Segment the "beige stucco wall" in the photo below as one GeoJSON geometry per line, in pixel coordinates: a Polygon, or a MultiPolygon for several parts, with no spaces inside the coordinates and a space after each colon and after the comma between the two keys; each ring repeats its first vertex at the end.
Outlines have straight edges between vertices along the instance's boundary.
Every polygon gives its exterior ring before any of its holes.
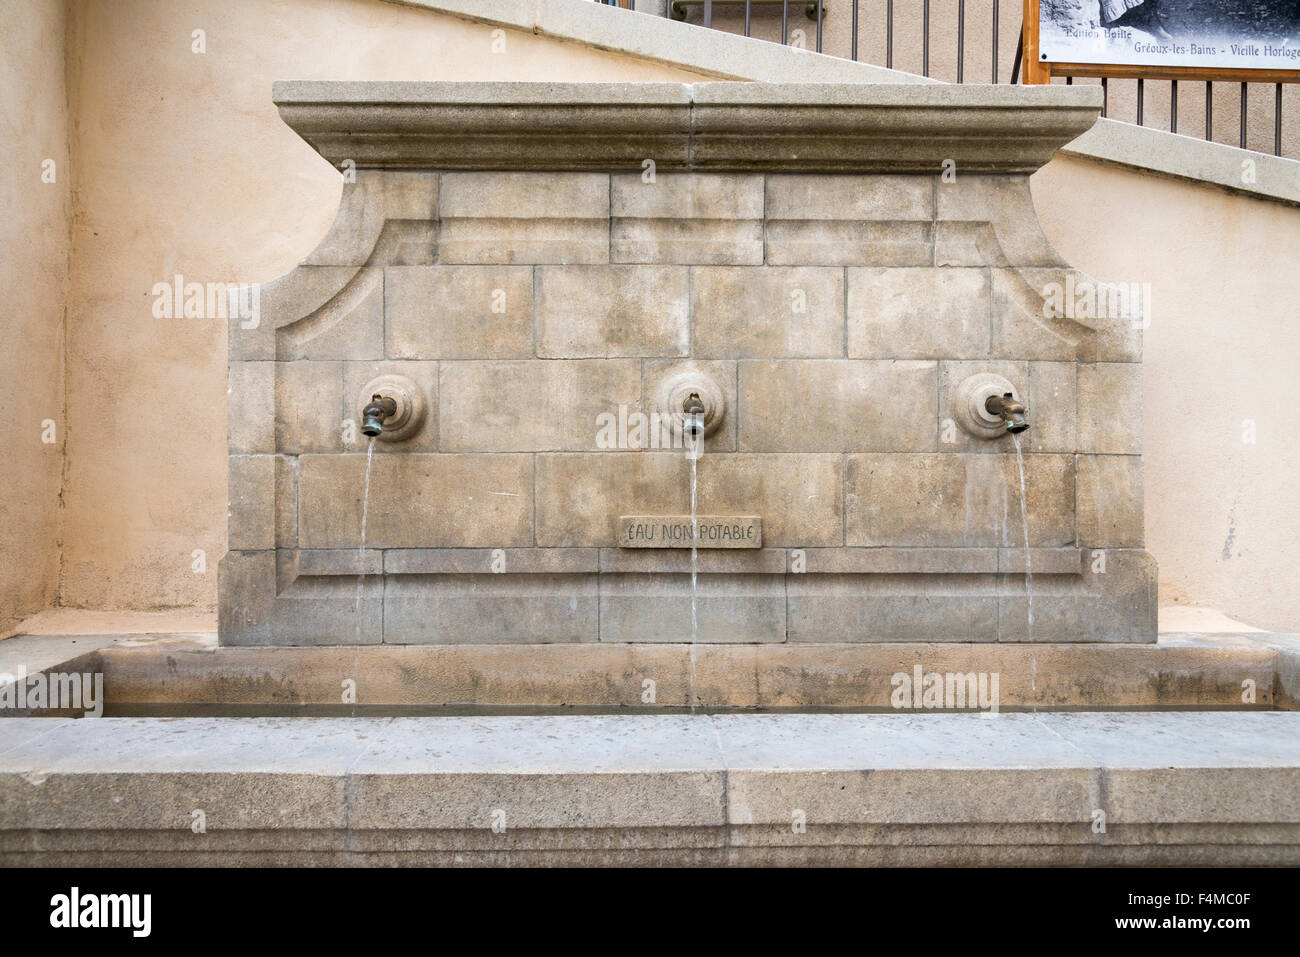
{"type": "MultiPolygon", "coordinates": [[[[0,635],[14,618],[51,604],[106,608],[215,607],[217,560],[226,548],[225,321],[153,318],[151,287],[180,273],[191,281],[264,280],[284,273],[316,245],[334,216],[341,179],[280,121],[268,95],[274,78],[655,80],[692,78],[690,73],[510,31],[503,53],[491,53],[492,29],[375,0],[191,0],[72,0],[67,78],[76,171],[69,170],[62,56],[64,4],[31,0],[9,7],[0,46],[0,96],[13,146],[12,176],[0,188],[9,347],[0,352],[0,381],[24,386],[18,413],[0,418],[0,529],[0,635]],[[74,171],[77,190],[66,348],[61,345],[68,257],[69,185],[74,171]],[[58,185],[39,184],[39,163],[47,155],[60,164],[58,185]],[[40,420],[59,422],[59,444],[40,444],[40,420]],[[207,53],[190,52],[194,29],[206,30],[207,53]],[[206,552],[206,573],[192,571],[194,549],[206,552]]],[[[1300,629],[1300,593],[1294,572],[1300,513],[1292,483],[1300,453],[1287,420],[1294,403],[1298,272],[1288,257],[1300,238],[1300,210],[1078,160],[1058,159],[1034,179],[1035,193],[1048,234],[1069,259],[1098,278],[1152,282],[1155,306],[1146,352],[1147,541],[1169,588],[1270,628],[1300,629]],[[1241,444],[1241,422],[1256,421],[1258,444],[1241,444]]]]}
{"type": "Polygon", "coordinates": [[[509,31],[502,52],[494,53],[490,28],[373,0],[196,0],[184,3],[117,0],[77,3],[73,15],[74,101],[77,112],[78,215],[73,234],[75,270],[68,347],[69,466],[64,493],[67,520],[61,603],[74,606],[146,608],[216,604],[216,563],[225,549],[226,503],[225,413],[226,335],[224,319],[154,319],[150,289],[180,273],[188,281],[261,281],[283,274],[315,247],[335,215],[342,178],[281,122],[269,96],[275,79],[691,79],[692,74],[509,31]],[[206,54],[190,52],[195,29],[206,31],[206,54]],[[192,571],[195,549],[205,552],[206,572],[192,571]]]}
{"type": "Polygon", "coordinates": [[[53,600],[58,580],[59,492],[65,433],[62,372],[60,361],[66,299],[71,170],[68,161],[68,117],[63,54],[67,10],[62,0],[36,0],[5,5],[0,40],[0,136],[3,146],[5,173],[0,182],[0,288],[4,296],[3,318],[4,346],[0,350],[0,379],[7,391],[4,416],[0,416],[0,447],[3,464],[0,488],[0,635],[24,616],[40,610],[53,600]],[[53,183],[42,182],[42,162],[54,160],[53,183]],[[42,433],[48,433],[47,419],[54,423],[52,443],[42,442],[42,433]]]}
{"type": "Polygon", "coordinates": [[[1093,276],[1112,281],[1151,283],[1152,315],[1144,346],[1144,440],[1147,546],[1159,560],[1162,598],[1208,602],[1249,623],[1272,630],[1300,630],[1300,438],[1293,419],[1300,402],[1300,271],[1295,262],[1300,243],[1300,209],[1248,198],[1210,187],[1059,157],[1032,178],[1033,194],[1045,231],[1067,260],[1093,276]]]}

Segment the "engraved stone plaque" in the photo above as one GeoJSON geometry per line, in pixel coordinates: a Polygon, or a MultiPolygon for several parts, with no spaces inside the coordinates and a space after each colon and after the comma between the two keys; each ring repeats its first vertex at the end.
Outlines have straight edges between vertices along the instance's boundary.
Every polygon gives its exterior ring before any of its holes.
{"type": "MultiPolygon", "coordinates": [[[[644,516],[626,515],[619,518],[617,546],[625,548],[690,548],[692,543],[692,524],[690,515],[644,516]]],[[[729,516],[701,515],[696,518],[698,548],[761,548],[761,518],[757,516],[729,516]]]]}

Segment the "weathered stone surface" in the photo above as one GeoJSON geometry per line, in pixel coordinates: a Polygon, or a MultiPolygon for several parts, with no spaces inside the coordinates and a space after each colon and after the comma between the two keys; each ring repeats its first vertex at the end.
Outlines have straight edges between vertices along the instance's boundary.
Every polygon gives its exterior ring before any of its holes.
{"type": "Polygon", "coordinates": [[[380,376],[400,376],[409,382],[423,399],[424,407],[423,422],[412,435],[394,440],[389,433],[382,433],[373,443],[374,453],[429,452],[438,451],[440,418],[439,413],[439,362],[397,360],[393,361],[343,362],[343,385],[344,419],[351,421],[354,426],[343,446],[348,451],[366,451],[370,446],[370,439],[361,431],[362,413],[369,398],[366,394],[366,386],[380,376]]]}
{"type": "Polygon", "coordinates": [[[855,358],[940,358],[969,359],[988,355],[990,341],[988,272],[981,269],[896,268],[892,269],[865,267],[848,269],[847,324],[848,356],[855,358]]]}
{"type": "Polygon", "coordinates": [[[275,546],[281,548],[294,548],[298,545],[297,528],[298,513],[297,500],[298,460],[296,456],[276,455],[274,471],[274,530],[275,546]]]}
{"type": "Polygon", "coordinates": [[[609,175],[599,173],[494,172],[443,173],[440,203],[439,263],[495,264],[510,263],[609,263],[609,175]]]}
{"type": "Polygon", "coordinates": [[[688,269],[678,266],[618,266],[601,268],[542,267],[537,270],[537,356],[544,358],[630,357],[684,356],[689,353],[690,305],[688,269]]]}
{"type": "Polygon", "coordinates": [[[916,641],[959,642],[997,641],[998,637],[998,604],[993,575],[939,575],[921,576],[877,574],[867,575],[827,575],[808,574],[788,576],[790,641],[827,642],[912,642],[916,641]]]}
{"type": "Polygon", "coordinates": [[[231,455],[229,461],[228,508],[228,525],[227,548],[252,550],[274,548],[276,533],[275,512],[276,496],[276,457],[269,455],[231,455]]]}
{"type": "Polygon", "coordinates": [[[1092,350],[1095,336],[1091,329],[1073,321],[1053,315],[1046,303],[1053,283],[1062,278],[1061,270],[1013,270],[995,269],[991,271],[992,355],[1002,358],[1074,361],[1092,350]]]}
{"type": "Polygon", "coordinates": [[[933,263],[931,233],[933,179],[927,176],[849,176],[776,174],[768,176],[766,204],[767,216],[767,261],[774,265],[836,265],[927,266],[933,263]]]}
{"type": "MultiPolygon", "coordinates": [[[[26,718],[7,720],[0,777],[0,854],[6,864],[65,864],[82,854],[97,863],[409,863],[546,864],[961,863],[1292,864],[1300,859],[1300,759],[1293,713],[1005,714],[991,721],[978,714],[624,716],[278,719],[129,719],[81,722],[26,718]],[[206,808],[209,833],[196,837],[187,824],[196,805],[206,808]],[[1106,834],[1091,831],[1096,810],[1106,812],[1106,834]]],[[[741,653],[778,654],[776,647],[741,653]]]]}
{"type": "Polygon", "coordinates": [[[1078,451],[1105,454],[1140,454],[1142,445],[1142,416],[1141,365],[1134,363],[1098,363],[1080,365],[1078,369],[1079,421],[1078,451]]]}
{"type": "Polygon", "coordinates": [[[694,350],[697,355],[710,358],[838,357],[844,355],[844,311],[843,270],[811,267],[702,267],[692,270],[694,302],[694,350]]]}
{"type": "Polygon", "coordinates": [[[932,451],[938,449],[939,430],[935,425],[936,363],[931,361],[817,360],[740,361],[740,407],[745,411],[739,440],[742,451],[777,452],[812,451],[932,451]]]}
{"type": "Polygon", "coordinates": [[[1142,460],[1140,456],[1078,455],[1076,461],[1078,535],[1081,543],[1095,547],[1141,547],[1144,542],[1142,460]]]}
{"type": "MultiPolygon", "coordinates": [[[[846,544],[861,546],[1017,546],[1025,543],[1019,499],[1019,477],[1016,455],[948,454],[891,454],[851,455],[847,457],[846,484],[846,544]]],[[[1030,545],[1055,546],[1074,543],[1074,470],[1071,456],[1041,454],[1024,456],[1025,479],[1030,545]]]]}
{"type": "Polygon", "coordinates": [[[521,358],[533,355],[533,270],[526,266],[418,266],[389,268],[385,272],[386,355],[395,359],[440,359],[521,358]]]}
{"type": "Polygon", "coordinates": [[[762,517],[764,540],[766,545],[799,547],[838,544],[843,542],[841,467],[841,456],[830,454],[739,454],[705,455],[698,464],[698,510],[715,514],[755,514],[762,517]]]}
{"type": "Polygon", "coordinates": [[[1095,551],[1086,553],[1081,575],[1035,575],[1032,584],[1032,626],[1025,579],[1007,578],[999,602],[1000,642],[1153,642],[1156,637],[1156,562],[1145,551],[1114,548],[1103,550],[1104,562],[1098,562],[1095,551]]]}
{"type": "MultiPolygon", "coordinates": [[[[600,639],[606,642],[677,642],[692,640],[692,588],[689,574],[664,574],[611,573],[600,576],[600,639]]],[[[696,640],[702,642],[784,642],[786,626],[785,584],[782,575],[733,574],[698,575],[695,599],[697,625],[696,640]]]]}
{"type": "MultiPolygon", "coordinates": [[[[787,549],[765,547],[756,549],[701,549],[696,554],[696,566],[699,573],[718,574],[779,574],[785,572],[787,563],[787,549]]],[[[614,547],[600,549],[600,571],[605,572],[656,573],[690,573],[691,557],[689,549],[631,549],[614,547]]]]}
{"type": "Polygon", "coordinates": [[[527,547],[483,549],[461,548],[426,549],[389,549],[384,552],[384,573],[399,575],[418,574],[430,575],[481,574],[569,574],[600,571],[599,550],[591,548],[570,548],[552,549],[527,547]]]}
{"type": "Polygon", "coordinates": [[[488,574],[401,574],[388,577],[384,598],[384,643],[391,644],[453,643],[530,643],[594,641],[599,637],[596,574],[488,574]]]}
{"type": "MultiPolygon", "coordinates": [[[[1270,706],[1281,689],[1273,686],[1295,655],[1296,636],[1259,634],[1256,641],[1240,635],[1162,636],[1159,644],[1011,644],[843,642],[789,645],[590,644],[583,647],[538,644],[371,647],[358,652],[344,648],[215,648],[204,644],[180,646],[174,637],[122,640],[96,654],[92,669],[104,671],[107,706],[136,703],[334,704],[344,677],[356,679],[362,703],[383,705],[578,706],[622,708],[651,704],[663,708],[687,706],[692,687],[702,708],[891,708],[892,676],[920,665],[924,672],[998,673],[1001,711],[1024,708],[1209,707],[1244,709],[1243,680],[1255,681],[1258,705],[1270,706]],[[655,681],[654,702],[642,701],[644,679],[655,681]]],[[[755,571],[735,561],[756,553],[710,553],[701,556],[702,575],[723,571],[723,558],[734,572],[755,571]]],[[[9,660],[51,668],[80,649],[64,643],[63,658],[33,658],[31,646],[9,660]]],[[[620,558],[681,557],[675,552],[615,552],[620,558]]],[[[670,567],[646,565],[641,571],[689,574],[689,564],[670,567]]],[[[48,635],[9,640],[17,652],[23,642],[48,641],[48,635]]],[[[17,665],[0,660],[0,671],[16,672],[17,665]]],[[[472,570],[458,564],[440,566],[447,570],[472,570]]]]}
{"type": "Polygon", "coordinates": [[[304,361],[275,363],[275,449],[281,453],[323,452],[343,449],[343,418],[354,414],[350,408],[345,410],[343,386],[343,363],[332,361],[304,361]]]}
{"type": "Polygon", "coordinates": [[[994,353],[1012,357],[1072,359],[1087,362],[1140,362],[1142,353],[1142,333],[1149,320],[1150,290],[1137,283],[1100,283],[1075,269],[1057,268],[993,269],[994,353]]]}
{"type": "MultiPolygon", "coordinates": [[[[533,506],[533,467],[530,455],[498,454],[410,454],[373,456],[366,533],[367,545],[374,548],[411,547],[505,547],[532,544],[533,506]]],[[[367,457],[363,454],[305,455],[300,458],[299,493],[299,541],[306,548],[345,548],[359,545],[367,457]]]]}
{"type": "Polygon", "coordinates": [[[382,268],[308,267],[304,266],[269,285],[261,296],[262,325],[274,329],[275,358],[282,361],[383,358],[384,275],[382,268]],[[279,283],[286,283],[282,294],[279,283]]]}
{"type": "Polygon", "coordinates": [[[630,513],[674,513],[689,508],[689,464],[682,453],[667,452],[609,452],[537,455],[536,469],[537,545],[545,547],[612,546],[617,539],[618,516],[630,513]]]}
{"type": "Polygon", "coordinates": [[[1043,234],[1033,204],[1027,176],[990,176],[965,174],[959,164],[953,182],[938,182],[936,214],[941,228],[936,240],[936,265],[1061,266],[1065,263],[1043,234]]]}
{"type": "Polygon", "coordinates": [[[380,260],[385,264],[433,262],[438,200],[438,175],[430,171],[385,171],[361,169],[353,170],[354,182],[343,182],[339,212],[324,239],[304,261],[303,265],[360,266],[380,260]]]}
{"type": "Polygon", "coordinates": [[[602,414],[616,422],[641,409],[641,363],[631,359],[604,360],[594,359],[560,362],[533,360],[447,362],[441,364],[440,409],[441,447],[447,451],[569,451],[592,450],[600,447],[602,414]]]}
{"type": "Polygon", "coordinates": [[[666,173],[647,183],[639,173],[611,176],[611,261],[618,263],[657,263],[754,265],[763,263],[763,225],[764,183],[761,174],[714,174],[666,173]]]}
{"type": "Polygon", "coordinates": [[[872,575],[928,574],[964,574],[995,573],[998,569],[998,551],[993,548],[967,547],[846,547],[838,548],[790,549],[789,571],[795,574],[849,574],[872,575]]]}
{"type": "Polygon", "coordinates": [[[275,427],[275,363],[256,361],[247,362],[235,361],[228,365],[227,391],[227,411],[228,449],[231,454],[268,453],[276,450],[275,427]]]}

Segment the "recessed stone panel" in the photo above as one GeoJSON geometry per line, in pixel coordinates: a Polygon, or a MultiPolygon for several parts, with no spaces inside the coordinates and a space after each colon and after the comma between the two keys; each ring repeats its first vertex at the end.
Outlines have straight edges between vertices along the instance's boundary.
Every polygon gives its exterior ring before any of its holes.
{"type": "Polygon", "coordinates": [[[745,361],[740,361],[740,407],[743,411],[739,447],[744,451],[784,452],[805,451],[935,451],[940,432],[935,414],[937,364],[931,361],[809,360],[745,361]]]}
{"type": "Polygon", "coordinates": [[[385,592],[384,643],[389,644],[480,644],[596,641],[598,637],[597,576],[593,574],[398,574],[389,578],[385,592]]]}
{"type": "Polygon", "coordinates": [[[843,270],[834,268],[702,267],[692,270],[693,294],[694,350],[697,356],[712,358],[838,357],[844,355],[844,321],[843,270]]]}
{"type": "Polygon", "coordinates": [[[726,174],[664,173],[647,182],[640,173],[611,176],[611,255],[613,263],[760,264],[763,260],[763,176],[755,174],[726,174]]]}
{"type": "Polygon", "coordinates": [[[641,408],[641,363],[631,359],[595,360],[556,361],[538,360],[450,362],[441,363],[440,404],[441,448],[446,451],[535,451],[594,450],[612,435],[617,443],[619,421],[625,422],[641,408]]]}
{"type": "Polygon", "coordinates": [[[978,358],[990,353],[989,271],[981,269],[924,268],[852,268],[848,269],[847,332],[848,356],[855,358],[978,358]]]}
{"type": "Polygon", "coordinates": [[[600,577],[601,640],[605,642],[690,642],[731,643],[779,642],[785,640],[785,584],[781,575],[739,574],[708,574],[697,577],[694,602],[696,623],[692,629],[692,588],[689,574],[610,573],[600,577]]]}
{"type": "MultiPolygon", "coordinates": [[[[366,522],[366,546],[373,548],[445,547],[506,547],[532,544],[532,456],[505,454],[467,455],[410,453],[395,455],[372,456],[366,522]]],[[[299,466],[299,543],[306,548],[356,548],[360,543],[367,460],[366,454],[301,455],[299,466]]]]}
{"type": "MultiPolygon", "coordinates": [[[[861,546],[1023,546],[1025,542],[1021,513],[1019,471],[1016,455],[940,454],[869,454],[848,456],[846,478],[846,544],[861,546]]],[[[1074,514],[1074,469],[1071,455],[1024,455],[1025,483],[1030,545],[1043,547],[1071,544],[1075,541],[1074,514]]]]}
{"type": "Polygon", "coordinates": [[[1080,543],[1090,547],[1141,547],[1144,541],[1142,463],[1141,457],[1132,455],[1079,455],[1076,459],[1077,506],[1080,543]]]}
{"type": "Polygon", "coordinates": [[[421,266],[388,268],[385,273],[386,355],[394,359],[524,358],[533,355],[533,270],[527,266],[421,266]]]}
{"type": "Polygon", "coordinates": [[[544,358],[641,357],[686,356],[689,351],[690,298],[687,267],[618,265],[603,267],[540,267],[537,271],[537,356],[544,358]]]}
{"type": "Polygon", "coordinates": [[[439,262],[456,264],[609,263],[609,176],[602,173],[519,172],[452,172],[443,174],[440,201],[439,262]]]}

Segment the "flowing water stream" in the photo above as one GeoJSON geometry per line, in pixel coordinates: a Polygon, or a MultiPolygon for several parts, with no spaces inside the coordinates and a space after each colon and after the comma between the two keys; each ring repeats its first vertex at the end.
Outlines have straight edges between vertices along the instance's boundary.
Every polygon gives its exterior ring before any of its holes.
{"type": "Polygon", "coordinates": [[[696,644],[698,633],[697,595],[698,561],[697,472],[698,459],[702,449],[703,437],[699,436],[693,439],[686,438],[687,456],[690,462],[691,555],[690,559],[691,577],[691,641],[689,650],[690,666],[688,689],[690,710],[693,715],[696,709],[695,683],[696,673],[696,644]]]}
{"type": "Polygon", "coordinates": [[[1025,474],[1022,448],[1019,434],[1013,433],[1012,438],[1016,450],[1019,473],[1020,493],[1020,505],[1025,548],[1025,583],[1027,598],[1027,640],[1032,641],[1034,620],[1032,578],[1032,565],[1027,510],[1025,474]]]}
{"type": "MultiPolygon", "coordinates": [[[[359,685],[357,674],[359,667],[359,651],[361,640],[361,624],[360,613],[365,575],[365,550],[371,468],[375,438],[371,436],[368,443],[364,480],[363,497],[358,554],[358,572],[356,592],[353,611],[355,622],[354,663],[352,678],[359,685]]],[[[353,716],[355,716],[356,702],[354,697],[353,706],[353,716]]]]}

